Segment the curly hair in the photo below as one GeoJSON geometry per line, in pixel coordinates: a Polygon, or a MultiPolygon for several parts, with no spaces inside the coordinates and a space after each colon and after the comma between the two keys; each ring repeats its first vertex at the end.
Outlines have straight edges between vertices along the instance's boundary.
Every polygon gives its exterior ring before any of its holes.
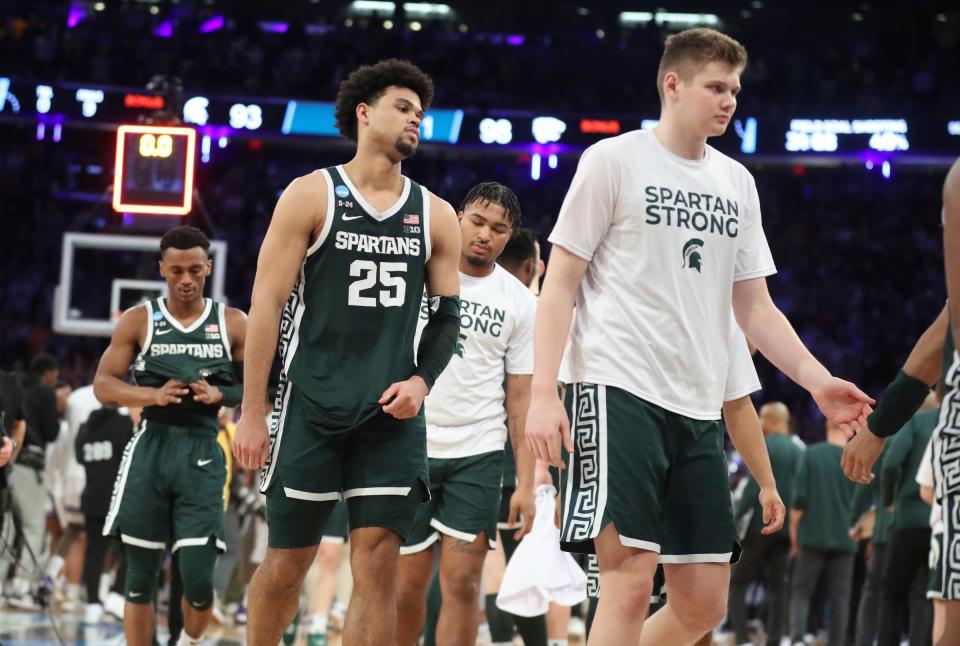
{"type": "Polygon", "coordinates": [[[353,141],[357,141],[357,129],[356,106],[361,103],[373,104],[385,93],[388,87],[395,86],[408,89],[416,93],[420,100],[424,111],[428,110],[434,94],[432,79],[418,67],[409,61],[396,59],[387,59],[372,65],[361,66],[350,74],[340,85],[335,101],[335,114],[336,126],[342,135],[353,141]]]}
{"type": "Polygon", "coordinates": [[[167,249],[172,248],[183,250],[191,249],[197,247],[201,247],[205,252],[209,252],[210,242],[206,235],[198,228],[190,226],[180,226],[171,229],[165,232],[160,241],[160,246],[161,258],[167,249]]]}
{"type": "Polygon", "coordinates": [[[459,211],[464,212],[467,206],[475,201],[479,201],[483,204],[493,203],[503,207],[510,222],[511,227],[517,227],[521,221],[521,210],[518,198],[510,188],[496,182],[483,182],[471,188],[461,203],[459,211]]]}

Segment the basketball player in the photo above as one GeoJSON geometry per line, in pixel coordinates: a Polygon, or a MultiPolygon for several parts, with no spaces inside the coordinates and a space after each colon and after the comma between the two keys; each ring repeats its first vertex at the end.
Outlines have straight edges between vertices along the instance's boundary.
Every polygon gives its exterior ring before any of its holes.
{"type": "Polygon", "coordinates": [[[143,406],[141,427],[125,450],[103,534],[116,536],[124,543],[126,558],[124,628],[128,644],[149,646],[154,634],[154,599],[164,548],[170,537],[180,560],[184,594],[182,603],[184,626],[178,645],[200,644],[212,613],[213,593],[212,579],[217,553],[224,551],[224,487],[226,476],[225,456],[217,441],[219,407],[238,405],[242,390],[235,377],[243,360],[246,319],[243,312],[203,297],[205,282],[212,268],[207,237],[197,228],[185,226],[168,230],[160,240],[160,272],[168,287],[169,297],[155,299],[125,312],[118,321],[94,379],[94,395],[106,406],[143,406]],[[135,385],[123,381],[132,364],[135,385]]]}
{"type": "Polygon", "coordinates": [[[354,590],[343,634],[345,644],[391,644],[396,632],[396,574],[400,543],[408,534],[421,504],[429,499],[425,429],[421,404],[456,348],[459,320],[457,263],[460,256],[460,235],[453,207],[401,174],[401,162],[414,153],[419,142],[419,126],[433,95],[431,79],[409,62],[389,60],[355,70],[339,87],[335,112],[339,131],[357,144],[355,157],[345,165],[324,169],[294,180],[280,198],[262,246],[253,291],[243,404],[234,451],[244,468],[266,467],[261,489],[266,493],[270,547],[250,586],[247,639],[255,646],[275,646],[297,609],[299,589],[336,501],[347,499],[354,590]],[[263,400],[279,328],[282,363],[281,383],[268,436],[263,400]],[[425,285],[430,297],[430,318],[414,355],[414,337],[425,285]]]}
{"type": "Polygon", "coordinates": [[[960,333],[960,159],[953,164],[944,183],[943,196],[944,248],[948,303],[937,319],[918,340],[898,375],[885,391],[878,407],[868,419],[868,429],[862,430],[848,443],[841,461],[845,474],[856,482],[868,482],[873,479],[872,468],[883,449],[887,438],[897,432],[921,405],[939,373],[946,389],[931,447],[934,470],[934,502],[940,505],[943,516],[942,532],[934,536],[937,541],[930,547],[937,560],[931,563],[931,570],[937,574],[938,581],[932,581],[927,596],[943,600],[944,622],[942,635],[936,641],[937,646],[960,643],[960,565],[955,556],[960,550],[960,524],[956,510],[960,508],[960,486],[955,475],[960,468],[960,453],[955,448],[960,431],[955,410],[960,400],[960,360],[955,348],[955,341],[960,333]]]}
{"type": "Polygon", "coordinates": [[[590,639],[590,645],[636,643],[643,631],[643,644],[690,644],[720,623],[724,617],[730,569],[738,554],[719,420],[729,362],[727,337],[732,310],[741,329],[773,363],[810,392],[821,409],[835,423],[861,425],[869,398],[853,385],[834,377],[809,353],[768,294],[765,277],[776,271],[763,232],[754,180],[744,167],[705,144],[707,139],[724,133],[735,109],[747,52],[737,41],[710,29],[692,29],[668,37],[658,74],[662,118],[654,131],[635,131],[601,141],[585,151],[550,238],[554,245],[538,312],[535,334],[535,369],[527,436],[536,457],[562,468],[561,443],[573,456],[564,474],[562,544],[567,550],[597,553],[603,590],[590,639]],[[667,605],[644,624],[657,560],[663,563],[669,595],[667,605]],[[556,384],[574,306],[577,313],[561,380],[568,383],[566,407],[576,419],[571,432],[556,384]]]}
{"type": "Polygon", "coordinates": [[[536,304],[534,294],[495,262],[521,219],[520,204],[511,189],[492,181],[473,186],[464,199],[457,214],[460,224],[462,250],[459,262],[461,292],[460,337],[455,356],[425,402],[431,500],[421,511],[402,549],[398,577],[398,622],[396,646],[413,646],[420,632],[426,608],[426,595],[433,571],[433,544],[440,540],[440,577],[442,604],[436,630],[437,645],[472,644],[476,639],[479,618],[477,609],[482,569],[488,550],[495,548],[503,469],[503,445],[508,434],[517,451],[517,487],[510,502],[525,521],[520,536],[530,530],[535,510],[533,486],[534,462],[522,440],[522,427],[529,401],[529,384],[533,368],[532,335],[536,304]]]}

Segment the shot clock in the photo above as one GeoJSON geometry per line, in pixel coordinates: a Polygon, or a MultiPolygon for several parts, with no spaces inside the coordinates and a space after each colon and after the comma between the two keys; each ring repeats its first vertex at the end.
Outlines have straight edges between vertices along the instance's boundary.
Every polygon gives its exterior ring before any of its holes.
{"type": "Polygon", "coordinates": [[[180,216],[189,213],[192,207],[196,146],[196,132],[193,128],[144,125],[123,125],[117,129],[116,166],[113,195],[113,208],[119,212],[180,216]]]}

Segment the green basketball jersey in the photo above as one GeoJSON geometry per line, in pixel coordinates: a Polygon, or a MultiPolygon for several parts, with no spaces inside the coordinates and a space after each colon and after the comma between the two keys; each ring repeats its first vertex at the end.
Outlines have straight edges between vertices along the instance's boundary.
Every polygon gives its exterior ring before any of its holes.
{"type": "MultiPolygon", "coordinates": [[[[148,328],[144,346],[131,368],[136,385],[159,388],[170,379],[176,379],[188,384],[203,379],[216,386],[235,384],[235,379],[225,317],[225,305],[206,298],[203,313],[186,328],[170,314],[162,298],[147,302],[148,328]]],[[[192,392],[181,397],[182,403],[144,407],[143,418],[178,426],[199,426],[218,430],[217,416],[220,404],[204,404],[194,401],[192,392]]]]}
{"type": "Polygon", "coordinates": [[[415,366],[413,342],[425,283],[425,265],[430,256],[429,192],[405,176],[401,197],[382,214],[365,201],[340,166],[321,170],[329,194],[323,231],[308,250],[282,318],[279,347],[283,366],[281,391],[277,396],[282,405],[290,390],[283,385],[288,378],[315,406],[318,425],[332,429],[350,428],[372,418],[381,409],[378,400],[389,384],[410,378],[415,366]]]}

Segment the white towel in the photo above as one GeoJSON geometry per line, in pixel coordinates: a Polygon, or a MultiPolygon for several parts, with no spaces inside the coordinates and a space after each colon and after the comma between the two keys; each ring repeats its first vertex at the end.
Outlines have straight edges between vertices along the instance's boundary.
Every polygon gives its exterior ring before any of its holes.
{"type": "Polygon", "coordinates": [[[541,485],[536,492],[536,514],[532,531],[523,538],[506,567],[496,602],[499,608],[514,615],[530,617],[546,614],[550,601],[565,606],[575,606],[586,598],[587,576],[570,555],[561,551],[559,543],[560,533],[554,522],[556,489],[549,485],[541,485]]]}

